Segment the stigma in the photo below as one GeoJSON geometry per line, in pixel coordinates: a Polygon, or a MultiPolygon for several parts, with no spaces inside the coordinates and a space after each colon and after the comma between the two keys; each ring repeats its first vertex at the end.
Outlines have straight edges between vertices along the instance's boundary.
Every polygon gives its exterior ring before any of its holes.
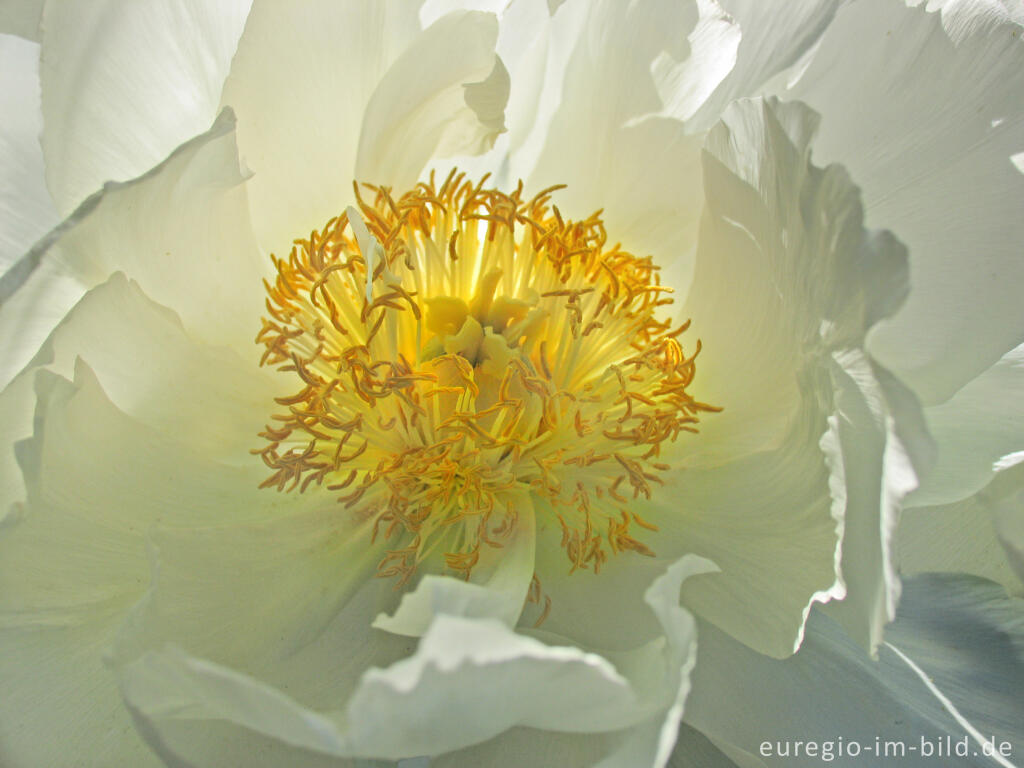
{"type": "Polygon", "coordinates": [[[279,367],[294,379],[294,391],[280,397],[258,453],[271,471],[261,487],[330,494],[388,543],[376,572],[403,586],[421,566],[469,579],[483,547],[502,548],[516,530],[525,493],[540,536],[557,538],[569,570],[599,572],[609,556],[627,552],[651,556],[641,531],[657,527],[633,510],[635,499],[652,497],[670,467],[660,459],[667,445],[695,430],[700,413],[719,409],[696,401],[686,391],[695,377],[699,340],[688,354],[678,339],[688,328],[659,318],[672,299],[651,257],[639,257],[610,242],[599,211],[579,222],[566,219],[551,200],[559,185],[525,198],[522,183],[508,194],[454,171],[438,186],[432,178],[397,196],[387,186],[355,185],[356,204],[295,243],[287,258],[272,257],[277,277],[267,284],[266,315],[255,341],[264,347],[261,364],[279,367]]]}

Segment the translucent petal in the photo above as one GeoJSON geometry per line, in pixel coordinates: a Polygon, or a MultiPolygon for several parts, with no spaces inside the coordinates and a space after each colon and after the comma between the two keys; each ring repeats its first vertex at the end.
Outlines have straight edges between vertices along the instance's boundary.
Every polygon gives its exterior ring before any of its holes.
{"type": "MultiPolygon", "coordinates": [[[[512,727],[593,733],[630,726],[662,711],[651,740],[641,742],[656,766],[664,764],[671,746],[695,655],[693,619],[676,603],[680,581],[711,566],[706,561],[687,557],[651,586],[646,598],[665,630],[664,640],[616,657],[626,671],[624,677],[604,658],[571,646],[548,645],[513,631],[498,621],[443,614],[436,617],[413,655],[386,667],[367,671],[343,712],[318,712],[266,684],[173,647],[151,650],[132,661],[128,656],[119,660],[123,693],[151,743],[184,761],[199,764],[214,762],[231,741],[219,746],[188,738],[188,720],[202,729],[232,726],[249,729],[289,746],[335,755],[360,755],[390,759],[443,753],[492,738],[512,727]]],[[[628,732],[621,743],[636,756],[637,743],[628,732]]]]}
{"type": "MultiPolygon", "coordinates": [[[[552,18],[550,62],[545,77],[559,79],[544,92],[537,116],[550,114],[546,129],[538,133],[539,153],[530,139],[516,152],[534,154],[538,158],[527,179],[529,188],[538,189],[567,182],[568,188],[559,194],[559,206],[569,217],[582,218],[601,208],[609,230],[629,251],[654,254],[658,263],[674,268],[671,285],[681,292],[688,287],[702,196],[699,160],[701,138],[688,135],[682,122],[668,117],[653,117],[663,111],[663,102],[651,73],[651,65],[661,55],[666,70],[678,70],[676,80],[684,80],[694,52],[687,39],[701,19],[696,2],[639,4],[614,1],[563,5],[552,18]]],[[[667,72],[661,80],[666,96],[680,86],[667,72]]],[[[527,163],[513,154],[513,172],[522,174],[527,163]]]]}
{"type": "Polygon", "coordinates": [[[45,120],[42,140],[49,189],[61,214],[66,216],[108,180],[122,181],[138,176],[164,159],[177,145],[208,128],[216,116],[223,82],[249,9],[249,0],[231,0],[213,5],[172,0],[144,3],[103,0],[91,3],[47,2],[42,19],[43,30],[42,107],[45,120]]]}
{"type": "Polygon", "coordinates": [[[846,595],[835,561],[842,550],[857,622],[859,636],[875,638],[885,618],[877,614],[879,595],[890,612],[896,584],[887,553],[887,540],[895,519],[895,502],[910,489],[927,461],[929,448],[914,399],[859,351],[869,327],[896,309],[908,289],[904,250],[889,234],[865,229],[856,187],[839,167],[816,168],[808,157],[818,118],[806,106],[768,101],[737,102],[707,138],[704,173],[707,199],[694,283],[683,312],[704,345],[697,362],[696,398],[724,407],[723,412],[702,419],[699,439],[681,440],[675,455],[685,469],[674,479],[680,489],[665,496],[683,513],[669,517],[671,529],[687,540],[702,537],[694,550],[717,561],[724,574],[690,584],[691,607],[765,653],[784,656],[800,644],[800,627],[811,602],[846,595]],[[887,472],[876,462],[885,453],[887,472]]]}
{"type": "Polygon", "coordinates": [[[150,571],[144,536],[157,521],[200,524],[210,521],[270,514],[261,504],[252,473],[213,463],[118,411],[108,400],[87,365],[78,362],[73,383],[45,370],[33,377],[38,398],[32,437],[16,446],[28,498],[15,516],[7,518],[0,542],[0,672],[7,683],[0,705],[4,754],[15,766],[70,765],[86,754],[116,764],[143,764],[127,715],[118,703],[115,681],[102,666],[101,655],[132,604],[144,593],[150,571]],[[59,740],[43,736],[60,732],[59,740]]]}
{"type": "Polygon", "coordinates": [[[906,501],[911,507],[949,503],[966,498],[980,490],[992,479],[1002,459],[1024,449],[1024,344],[1007,353],[994,365],[967,383],[946,401],[925,409],[927,421],[938,447],[936,468],[925,478],[923,486],[906,501]]]}
{"type": "Polygon", "coordinates": [[[251,340],[263,300],[263,261],[254,243],[248,221],[248,208],[234,141],[234,117],[226,112],[210,131],[183,145],[158,167],[136,181],[110,185],[89,200],[27,255],[0,283],[0,325],[4,330],[4,383],[31,359],[50,332],[87,289],[105,281],[114,271],[122,271],[138,282],[151,298],[176,310],[189,332],[202,340],[255,350],[251,340]],[[231,311],[224,310],[224,302],[230,302],[231,311]]]}
{"type": "Polygon", "coordinates": [[[435,615],[444,613],[471,618],[499,620],[507,626],[514,627],[518,621],[534,574],[534,554],[536,542],[535,515],[528,498],[524,496],[516,502],[517,522],[512,538],[499,549],[485,548],[474,571],[474,582],[427,574],[422,578],[414,590],[403,595],[398,608],[392,616],[381,614],[373,622],[374,627],[393,633],[418,637],[427,631],[435,615]]]}
{"type": "Polygon", "coordinates": [[[981,491],[965,499],[945,505],[913,507],[904,510],[897,533],[898,559],[901,573],[905,575],[933,572],[967,573],[1000,583],[1010,594],[1024,595],[1024,575],[1020,567],[1020,554],[1024,546],[1024,533],[1020,529],[1020,520],[1024,520],[1020,495],[1024,485],[1024,464],[1003,471],[981,491]]]}
{"type": "MultiPolygon", "coordinates": [[[[815,610],[810,618],[805,644],[793,658],[779,661],[764,658],[709,627],[701,626],[701,654],[686,712],[686,721],[720,743],[734,745],[755,756],[778,755],[789,741],[789,754],[773,758],[795,766],[821,765],[824,744],[838,763],[841,736],[845,746],[857,741],[862,748],[861,758],[876,759],[866,748],[885,749],[888,742],[906,748],[900,764],[926,766],[936,761],[921,754],[922,744],[950,737],[953,743],[967,737],[970,754],[956,761],[979,766],[993,764],[916,672],[886,644],[879,649],[879,661],[873,661],[826,616],[815,610]],[[817,755],[793,755],[794,740],[820,744],[817,755]]],[[[917,662],[982,734],[1018,743],[1022,709],[1019,699],[1022,617],[1020,600],[1007,600],[994,585],[965,577],[919,578],[907,581],[898,619],[888,631],[887,640],[917,662]]]]}
{"type": "Polygon", "coordinates": [[[914,289],[901,312],[873,332],[868,346],[881,362],[914,388],[927,405],[940,403],[1020,343],[1024,316],[1018,288],[1024,278],[1024,262],[1019,257],[1019,244],[1024,238],[1024,219],[1019,215],[1024,197],[1024,177],[1009,159],[1024,148],[1024,50],[1020,27],[1009,20],[999,3],[951,2],[942,14],[878,0],[845,5],[828,30],[812,63],[791,94],[810,103],[823,117],[816,153],[820,160],[841,162],[861,187],[869,223],[891,229],[909,248],[914,289]]]}
{"type": "Polygon", "coordinates": [[[45,184],[42,153],[39,143],[39,135],[42,128],[39,87],[39,45],[4,33],[0,38],[0,110],[5,116],[0,128],[0,275],[4,272],[40,238],[57,223],[57,214],[45,184]]]}

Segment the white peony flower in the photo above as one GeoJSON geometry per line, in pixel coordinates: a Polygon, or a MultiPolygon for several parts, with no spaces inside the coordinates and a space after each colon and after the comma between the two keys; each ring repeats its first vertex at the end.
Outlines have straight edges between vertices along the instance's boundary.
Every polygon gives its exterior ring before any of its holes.
{"type": "Polygon", "coordinates": [[[49,2],[0,10],[1,265],[0,642],[0,763],[13,766],[615,766],[815,764],[838,745],[968,739],[978,765],[1013,763],[981,754],[989,739],[1021,745],[1022,604],[1024,517],[1020,244],[1024,235],[1024,65],[1019,6],[994,0],[764,3],[752,0],[427,2],[49,2]],[[791,752],[794,741],[818,743],[818,754],[791,752]]]}

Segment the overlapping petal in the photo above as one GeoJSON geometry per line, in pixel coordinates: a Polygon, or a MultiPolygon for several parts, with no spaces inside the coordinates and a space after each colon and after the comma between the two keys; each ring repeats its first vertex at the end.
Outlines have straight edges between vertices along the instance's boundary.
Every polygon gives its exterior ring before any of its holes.
{"type": "MultiPolygon", "coordinates": [[[[714,567],[698,558],[680,560],[650,586],[646,599],[662,627],[663,641],[611,656],[615,662],[572,646],[547,644],[518,633],[489,617],[486,605],[444,602],[445,610],[466,609],[463,615],[443,612],[435,616],[413,655],[381,669],[369,669],[348,698],[343,686],[333,689],[334,705],[317,712],[307,704],[239,672],[170,647],[152,649],[137,656],[122,649],[118,663],[124,696],[132,711],[146,723],[143,731],[156,748],[186,765],[215,762],[233,740],[225,735],[222,743],[190,738],[190,730],[206,728],[207,722],[245,729],[292,747],[330,755],[396,758],[453,751],[494,737],[512,727],[587,734],[638,726],[612,747],[604,765],[666,764],[688,689],[687,679],[695,660],[694,620],[675,601],[683,579],[714,567]]],[[[124,641],[132,646],[137,629],[129,626],[124,641]]],[[[372,645],[387,645],[376,636],[372,645]]],[[[150,610],[143,604],[140,617],[150,610]]]]}
{"type": "Polygon", "coordinates": [[[980,582],[920,577],[909,582],[900,616],[879,648],[900,594],[894,548],[905,573],[956,567],[1019,586],[1024,566],[1016,392],[1020,378],[1013,212],[1022,197],[1019,21],[1001,3],[936,2],[924,7],[806,0],[780,10],[743,0],[648,3],[521,0],[472,11],[460,0],[420,3],[231,3],[227,12],[166,0],[140,6],[109,1],[95,8],[52,2],[0,13],[0,30],[42,39],[42,124],[35,113],[34,42],[0,36],[20,89],[9,92],[18,118],[0,130],[0,163],[17,171],[0,199],[19,219],[0,233],[0,259],[21,259],[0,281],[0,325],[5,337],[0,422],[19,447],[0,456],[0,671],[10,687],[0,702],[0,756],[18,765],[116,764],[322,766],[433,755],[439,765],[656,766],[757,765],[761,740],[782,738],[796,718],[803,738],[830,738],[837,722],[859,738],[992,733],[1019,741],[1020,606],[980,582]],[[385,547],[340,504],[257,489],[265,473],[248,451],[279,386],[252,358],[266,257],[351,204],[353,179],[409,187],[430,168],[448,172],[455,154],[508,187],[521,175],[531,189],[568,181],[564,209],[572,217],[605,207],[610,237],[661,262],[701,340],[697,398],[725,407],[664,458],[678,466],[654,500],[629,506],[661,528],[645,538],[659,557],[616,556],[598,576],[568,575],[550,508],[522,498],[516,538],[484,555],[471,583],[428,574],[404,598],[370,576],[385,547]],[[913,383],[941,449],[934,479],[909,500],[919,504],[897,538],[899,508],[930,465],[932,447],[917,400],[873,355],[913,383]],[[905,248],[890,234],[866,228],[865,218],[910,243],[915,298],[897,315],[908,289],[905,248]],[[798,103],[733,98],[790,88],[825,117],[798,103]],[[540,584],[553,609],[541,631],[532,629],[540,584]],[[697,651],[694,612],[703,622],[693,701],[688,699],[697,651]],[[854,38],[863,53],[855,68],[840,54],[854,38]],[[55,221],[49,194],[67,221],[43,237],[55,221]],[[30,149],[42,126],[42,155],[30,149]]]}
{"type": "Polygon", "coordinates": [[[832,622],[818,611],[812,613],[804,646],[793,658],[780,661],[766,659],[711,628],[701,625],[701,660],[695,672],[685,719],[704,733],[755,756],[777,755],[787,748],[786,765],[821,765],[821,745],[827,743],[837,762],[840,741],[861,745],[860,759],[872,759],[886,743],[904,746],[900,764],[927,766],[936,760],[922,754],[922,741],[968,738],[971,753],[961,759],[965,765],[992,765],[983,748],[916,670],[923,670],[954,710],[982,735],[1016,743],[1019,738],[1021,706],[1015,692],[1021,672],[1021,601],[1006,598],[996,586],[968,577],[918,578],[907,582],[899,617],[887,633],[887,643],[879,649],[879,661],[873,661],[832,622]],[[818,743],[817,754],[793,754],[795,741],[818,743]],[[759,752],[766,741],[768,753],[759,752]]]}
{"type": "Polygon", "coordinates": [[[14,36],[3,33],[0,37],[0,110],[5,116],[0,129],[0,275],[4,272],[57,222],[57,214],[45,185],[43,157],[39,142],[39,134],[42,128],[39,101],[39,45],[14,36]]]}
{"type": "Polygon", "coordinates": [[[246,195],[235,149],[233,116],[226,111],[210,130],[183,145],[151,172],[134,181],[110,185],[89,199],[6,274],[0,287],[0,326],[4,331],[2,381],[6,384],[32,357],[57,323],[88,289],[105,281],[114,271],[123,271],[159,302],[174,308],[195,337],[249,351],[253,317],[258,317],[262,303],[260,279],[265,269],[249,227],[246,195]],[[231,300],[232,312],[223,311],[223,300],[231,300]]]}
{"type": "Polygon", "coordinates": [[[46,3],[42,17],[42,107],[44,122],[42,141],[48,187],[60,213],[66,217],[107,181],[126,181],[149,170],[185,140],[207,129],[218,113],[221,89],[249,8],[250,0],[229,0],[212,4],[167,0],[145,3],[104,0],[86,5],[58,1],[46,3]]]}
{"type": "Polygon", "coordinates": [[[386,184],[408,184],[415,181],[436,149],[454,153],[484,150],[504,126],[502,116],[509,81],[494,51],[498,25],[492,14],[459,11],[441,18],[421,32],[415,3],[379,3],[370,1],[355,3],[308,2],[299,6],[257,2],[251,13],[224,91],[223,103],[232,107],[240,117],[239,143],[242,156],[255,175],[249,186],[257,236],[265,251],[287,251],[292,239],[323,223],[353,202],[352,180],[386,184]],[[303,56],[291,55],[300,46],[303,56]],[[295,38],[288,30],[302,30],[295,38]]]}
{"type": "Polygon", "coordinates": [[[891,229],[909,248],[914,291],[900,313],[873,333],[868,346],[880,361],[916,390],[927,406],[943,401],[1021,342],[1022,310],[1017,288],[1024,277],[1018,246],[1024,234],[1020,210],[1024,194],[1024,177],[1010,159],[1024,149],[1024,104],[1019,97],[1024,84],[1024,49],[1020,29],[1001,3],[947,3],[940,14],[936,2],[910,9],[903,4],[872,0],[850,4],[837,13],[814,58],[789,96],[804,100],[823,115],[818,151],[820,159],[844,164],[862,188],[869,223],[891,229]]]}

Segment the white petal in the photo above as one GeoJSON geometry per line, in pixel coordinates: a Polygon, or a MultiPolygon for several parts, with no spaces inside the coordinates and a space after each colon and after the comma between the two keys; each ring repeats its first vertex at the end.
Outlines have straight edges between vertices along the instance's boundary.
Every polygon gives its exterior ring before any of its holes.
{"type": "Polygon", "coordinates": [[[662,114],[684,120],[691,118],[734,67],[741,36],[740,28],[715,0],[698,0],[689,12],[697,17],[687,37],[688,45],[681,55],[665,49],[651,63],[652,76],[663,104],[662,114]]]}
{"type": "Polygon", "coordinates": [[[1022,519],[1020,494],[1024,486],[1024,466],[1018,466],[1001,473],[981,491],[967,498],[945,505],[913,507],[904,510],[897,533],[898,559],[901,573],[908,575],[925,572],[967,573],[997,582],[1013,594],[1024,594],[1024,574],[1014,571],[1015,561],[1019,562],[1024,536],[1014,532],[1016,520],[1022,519]]]}
{"type": "Polygon", "coordinates": [[[927,408],[925,412],[929,426],[938,446],[938,458],[935,468],[925,479],[923,486],[908,499],[908,505],[919,506],[949,503],[968,497],[983,488],[993,477],[1001,459],[1024,449],[1024,345],[1020,345],[1006,354],[993,366],[969,382],[943,403],[927,408]]]}
{"type": "Polygon", "coordinates": [[[43,158],[39,140],[42,123],[39,88],[39,45],[10,35],[0,34],[0,113],[6,115],[0,127],[0,275],[4,272],[40,238],[57,223],[57,214],[45,184],[43,158]]]}
{"type": "Polygon", "coordinates": [[[355,178],[405,189],[413,184],[432,157],[479,153],[490,148],[498,134],[504,130],[504,109],[509,93],[509,78],[504,66],[494,53],[498,30],[496,19],[490,14],[475,12],[455,12],[440,19],[420,35],[395,61],[378,85],[366,107],[355,166],[355,178]]]}
{"type": "Polygon", "coordinates": [[[403,595],[398,608],[392,617],[381,613],[373,622],[373,627],[397,634],[419,637],[427,631],[435,615],[443,613],[477,619],[495,619],[512,628],[519,619],[534,573],[534,554],[536,541],[535,514],[526,496],[516,503],[518,518],[513,537],[499,549],[485,548],[474,571],[474,582],[433,575],[424,576],[414,590],[403,595]]]}
{"type": "Polygon", "coordinates": [[[364,111],[381,77],[419,31],[416,3],[367,1],[338,3],[330,0],[312,0],[302,3],[255,2],[224,87],[223,104],[233,107],[239,117],[239,147],[246,164],[256,174],[249,184],[254,223],[260,244],[266,252],[287,253],[294,238],[321,226],[351,202],[356,156],[364,111]]]}
{"type": "MultiPolygon", "coordinates": [[[[797,656],[780,662],[762,657],[708,626],[700,625],[701,653],[686,711],[686,721],[719,743],[734,745],[753,755],[776,755],[789,742],[789,755],[765,761],[797,766],[821,766],[823,753],[793,755],[794,741],[829,743],[833,760],[840,762],[838,740],[862,745],[861,758],[879,764],[866,747],[900,742],[908,749],[899,764],[927,766],[936,760],[919,755],[922,739],[932,744],[948,735],[955,742],[967,735],[943,704],[904,661],[883,644],[874,662],[832,622],[815,610],[808,624],[807,639],[797,656]]],[[[890,628],[887,639],[917,659],[984,734],[1018,743],[1022,711],[1019,703],[1021,610],[1019,602],[996,597],[997,590],[971,581],[908,581],[897,622],[890,628]]],[[[993,765],[981,752],[981,745],[972,742],[964,765],[993,765]]]]}
{"type": "Polygon", "coordinates": [[[695,280],[681,315],[693,319],[692,333],[703,341],[695,386],[697,398],[724,407],[724,412],[702,422],[700,441],[687,441],[683,447],[699,450],[704,462],[780,445],[804,399],[803,390],[816,386],[813,371],[832,350],[861,343],[868,327],[897,308],[907,289],[904,249],[886,234],[864,230],[856,188],[840,167],[819,168],[810,163],[810,145],[819,119],[803,105],[744,100],[731,107],[723,120],[708,136],[704,166],[707,212],[702,228],[695,280]]]}
{"type": "Polygon", "coordinates": [[[318,715],[254,679],[170,649],[149,652],[122,670],[126,700],[159,731],[165,722],[185,714],[191,718],[223,720],[263,733],[291,745],[338,755],[380,756],[391,759],[447,751],[488,738],[513,725],[557,725],[562,729],[591,731],[612,727],[621,713],[636,705],[627,682],[602,658],[571,648],[553,648],[513,633],[498,622],[473,620],[441,615],[423,638],[418,653],[385,669],[370,669],[348,706],[346,715],[318,715]]]}
{"type": "Polygon", "coordinates": [[[118,703],[114,680],[102,670],[100,656],[128,609],[143,593],[149,572],[144,535],[156,519],[198,522],[257,514],[256,478],[240,470],[213,464],[125,416],[111,405],[87,367],[79,362],[73,384],[45,370],[34,376],[38,398],[33,437],[17,445],[28,497],[20,514],[8,519],[0,537],[0,663],[7,686],[0,702],[4,754],[20,766],[79,764],[80,755],[94,756],[98,763],[133,765],[141,762],[128,719],[118,703]]]}
{"type": "Polygon", "coordinates": [[[66,216],[107,180],[127,180],[149,170],[186,139],[207,129],[217,114],[222,85],[249,7],[249,0],[228,0],[215,6],[168,0],[140,4],[115,0],[103,0],[85,5],[69,2],[47,4],[43,16],[43,142],[48,186],[60,212],[66,216]]]}
{"type": "Polygon", "coordinates": [[[780,5],[753,0],[720,0],[722,6],[739,27],[741,39],[735,57],[735,65],[692,121],[693,128],[708,129],[717,121],[730,102],[738,98],[755,96],[763,92],[771,81],[789,71],[799,71],[816,49],[824,32],[844,0],[793,0],[780,5]]]}
{"type": "Polygon", "coordinates": [[[924,424],[917,401],[910,392],[860,350],[836,354],[832,377],[835,389],[836,412],[830,417],[830,431],[822,443],[830,464],[833,503],[844,512],[841,571],[846,587],[846,599],[827,605],[823,610],[839,620],[849,634],[873,653],[881,639],[884,626],[894,618],[900,587],[895,566],[895,535],[902,500],[917,486],[919,477],[926,473],[934,454],[933,446],[924,424]]]}
{"type": "Polygon", "coordinates": [[[146,298],[137,285],[118,274],[91,291],[61,321],[30,364],[0,395],[0,417],[6,442],[0,455],[0,518],[9,512],[12,504],[25,499],[23,477],[17,465],[12,443],[32,435],[32,414],[36,398],[33,383],[40,367],[71,379],[78,357],[84,357],[114,405],[144,424],[166,434],[188,435],[189,449],[230,465],[252,464],[250,452],[280,390],[273,378],[230,350],[202,345],[187,337],[176,315],[146,298]]]}
{"type": "Polygon", "coordinates": [[[816,434],[825,424],[808,422],[785,449],[752,456],[715,468],[684,470],[664,489],[657,509],[641,512],[645,519],[656,521],[661,531],[643,540],[659,555],[671,556],[681,547],[716,561],[722,572],[694,580],[683,588],[684,605],[763,653],[778,657],[791,655],[801,642],[803,622],[812,602],[844,595],[838,569],[843,509],[829,495],[829,471],[816,434]]]}
{"type": "MultiPolygon", "coordinates": [[[[202,527],[184,528],[165,523],[150,536],[155,550],[152,586],[121,637],[117,654],[120,659],[129,659],[173,641],[197,656],[247,672],[268,675],[268,665],[280,663],[312,643],[324,632],[365,582],[370,581],[383,547],[370,545],[369,526],[353,524],[350,511],[310,494],[300,497],[282,497],[273,491],[263,490],[262,519],[223,523],[215,518],[202,527]]],[[[297,694],[303,689],[298,680],[279,680],[297,694]]],[[[369,615],[349,617],[349,621],[368,624],[369,615]]],[[[348,668],[352,683],[359,676],[348,668]]]]}
{"type": "MultiPolygon", "coordinates": [[[[386,668],[368,670],[344,712],[319,713],[263,683],[172,647],[150,651],[121,667],[122,688],[129,706],[142,721],[147,740],[180,759],[208,765],[222,748],[189,737],[182,721],[199,720],[205,729],[237,725],[294,747],[336,755],[374,756],[389,759],[443,753],[489,739],[513,727],[591,733],[622,728],[662,711],[650,742],[642,745],[651,755],[629,765],[662,765],[669,755],[695,655],[693,619],[676,602],[681,580],[713,566],[697,558],[686,558],[649,588],[647,599],[665,630],[664,641],[616,656],[627,670],[624,678],[604,658],[573,647],[548,645],[514,632],[499,622],[440,614],[423,637],[415,654],[386,668]]],[[[623,744],[637,757],[637,744],[627,736],[623,744]]]]}
{"type": "Polygon", "coordinates": [[[44,6],[44,0],[23,0],[19,2],[8,2],[0,5],[0,33],[17,35],[28,40],[39,42],[41,37],[39,28],[44,6]]]}
{"type": "Polygon", "coordinates": [[[690,585],[692,608],[765,653],[784,656],[800,644],[800,627],[811,602],[844,595],[836,567],[844,516],[850,540],[843,544],[850,569],[859,569],[852,600],[875,607],[880,583],[895,584],[885,551],[896,500],[907,492],[915,463],[923,466],[928,456],[914,456],[882,474],[875,463],[883,450],[895,455],[927,449],[912,398],[861,355],[858,386],[844,396],[846,358],[857,357],[868,327],[893,312],[906,293],[905,252],[889,234],[865,230],[856,188],[840,167],[816,168],[808,156],[818,117],[802,105],[765,101],[738,102],[709,134],[705,157],[707,201],[694,282],[684,312],[704,344],[693,389],[697,399],[724,407],[724,412],[702,419],[698,438],[679,442],[683,465],[676,502],[684,512],[670,523],[680,536],[702,538],[692,549],[717,561],[724,575],[690,585]],[[847,396],[858,404],[847,414],[847,396]],[[852,426],[849,415],[864,416],[852,426]],[[769,581],[756,574],[773,573],[769,581]],[[906,424],[895,425],[896,413],[906,424]]]}
{"type": "MultiPolygon", "coordinates": [[[[661,113],[663,104],[651,73],[652,61],[668,50],[680,68],[688,66],[690,51],[679,51],[679,42],[692,33],[700,18],[696,2],[639,4],[614,1],[603,3],[565,4],[553,17],[551,60],[546,77],[561,77],[562,47],[568,42],[571,53],[564,67],[564,83],[543,96],[539,113],[552,108],[549,102],[557,98],[536,164],[528,179],[530,188],[538,190],[553,184],[569,185],[560,195],[559,207],[571,218],[583,218],[601,208],[609,233],[626,248],[642,255],[653,254],[658,263],[675,267],[673,285],[678,291],[687,288],[702,197],[699,164],[700,137],[688,136],[683,124],[675,119],[651,117],[634,124],[632,119],[661,113]]],[[[514,167],[523,165],[513,155],[514,167]]],[[[527,141],[521,151],[531,151],[527,141]]]]}
{"type": "MultiPolygon", "coordinates": [[[[676,742],[685,702],[690,691],[690,675],[697,660],[696,623],[691,614],[679,605],[679,591],[684,582],[691,577],[716,572],[719,567],[706,559],[694,556],[686,556],[669,567],[666,573],[655,580],[645,593],[644,600],[651,607],[663,629],[666,645],[663,673],[665,677],[654,690],[664,685],[670,692],[667,708],[632,730],[613,753],[597,764],[598,768],[630,768],[634,766],[650,766],[654,768],[663,768],[669,760],[676,742]]],[[[657,700],[659,694],[651,692],[646,695],[657,700]]],[[[633,684],[638,690],[643,691],[643,686],[633,684]]],[[[633,666],[620,657],[625,666],[633,666]]]]}
{"type": "Polygon", "coordinates": [[[824,37],[819,52],[793,92],[824,115],[816,151],[822,160],[843,162],[862,188],[865,208],[871,225],[889,227],[909,248],[914,288],[904,309],[872,334],[869,347],[879,360],[915,389],[927,405],[941,402],[1019,343],[1024,311],[1018,289],[1024,279],[1024,261],[1018,256],[1024,235],[1024,177],[1009,159],[1024,147],[1024,49],[1020,27],[988,14],[978,17],[978,9],[992,3],[958,3],[953,40],[942,26],[954,18],[894,3],[871,0],[844,7],[824,37]]]}
{"type": "Polygon", "coordinates": [[[154,171],[132,182],[111,185],[88,200],[57,230],[38,245],[0,282],[0,325],[4,327],[3,383],[29,361],[45,338],[87,288],[103,283],[114,271],[122,271],[137,281],[151,298],[176,310],[189,332],[202,340],[250,349],[265,294],[260,281],[265,270],[249,229],[248,208],[234,141],[233,118],[228,112],[206,133],[185,144],[154,171]],[[225,302],[230,302],[231,311],[224,311],[225,302]]]}

